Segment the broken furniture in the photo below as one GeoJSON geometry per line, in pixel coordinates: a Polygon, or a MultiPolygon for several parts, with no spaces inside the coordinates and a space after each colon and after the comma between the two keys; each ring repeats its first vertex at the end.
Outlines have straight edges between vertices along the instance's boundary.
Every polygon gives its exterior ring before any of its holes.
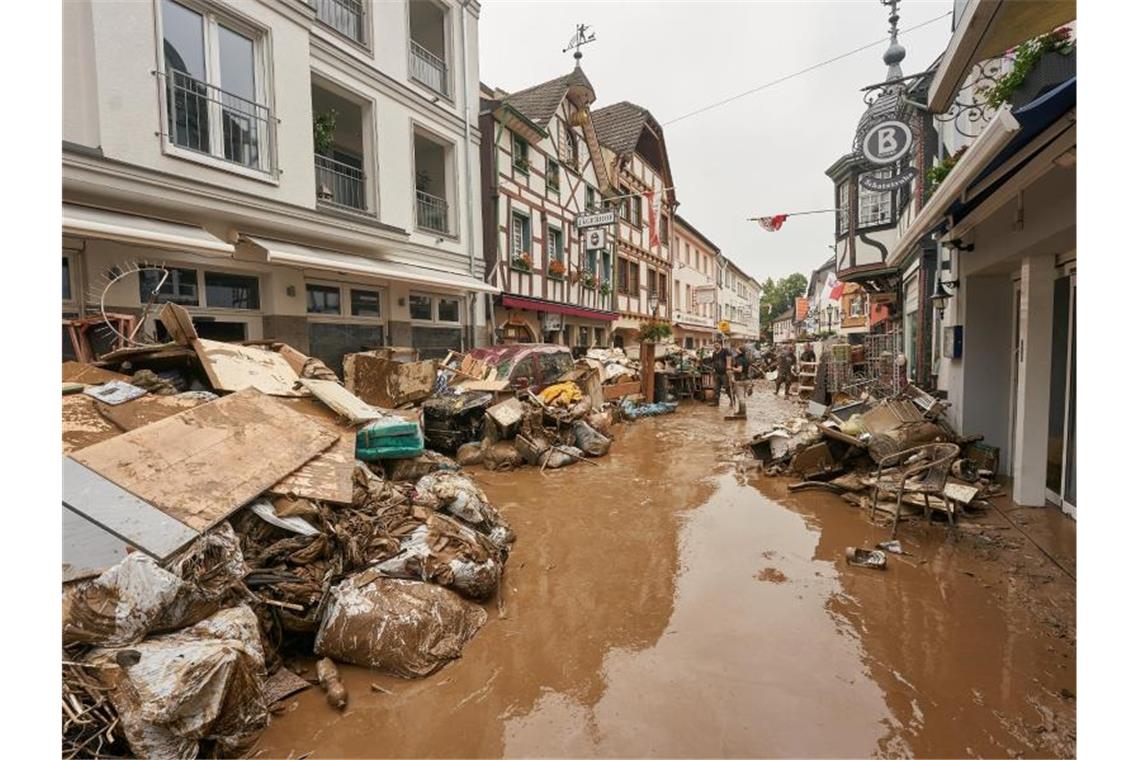
{"type": "MultiPolygon", "coordinates": [[[[929,522],[931,515],[930,495],[941,496],[944,492],[951,466],[959,455],[959,446],[949,443],[933,443],[904,450],[882,457],[879,461],[873,487],[870,516],[874,522],[880,493],[893,494],[896,502],[892,528],[892,538],[896,537],[904,494],[917,494],[922,496],[924,505],[924,515],[929,522]],[[884,467],[895,467],[904,468],[901,474],[895,473],[888,477],[883,476],[884,467]]],[[[947,502],[947,514],[951,528],[955,528],[953,503],[947,502]]]]}

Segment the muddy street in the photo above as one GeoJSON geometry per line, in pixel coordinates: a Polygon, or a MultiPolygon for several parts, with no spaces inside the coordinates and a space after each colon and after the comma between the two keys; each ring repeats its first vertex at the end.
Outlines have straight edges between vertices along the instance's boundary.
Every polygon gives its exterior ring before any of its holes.
{"type": "Polygon", "coordinates": [[[846,546],[872,546],[890,534],[834,494],[788,494],[785,480],[765,478],[733,444],[798,408],[762,390],[750,399],[748,422],[724,422],[724,408],[684,403],[676,414],[618,426],[611,456],[558,471],[472,472],[519,535],[505,574],[503,598],[487,604],[489,621],[457,660],[425,680],[406,681],[347,666],[341,670],[351,701],[343,714],[328,708],[318,688],[301,693],[272,722],[254,751],[257,757],[581,756],[1071,756],[1075,751],[1075,640],[1074,525],[1054,510],[990,510],[950,542],[943,524],[905,523],[899,534],[908,556],[891,556],[885,573],[848,566],[843,559],[846,546]]]}

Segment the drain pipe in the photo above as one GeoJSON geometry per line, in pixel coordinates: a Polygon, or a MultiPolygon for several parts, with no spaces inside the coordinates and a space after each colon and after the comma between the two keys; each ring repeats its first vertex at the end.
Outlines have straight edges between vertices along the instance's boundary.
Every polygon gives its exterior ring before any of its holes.
{"type": "MultiPolygon", "coordinates": [[[[477,191],[477,184],[472,182],[470,152],[471,127],[469,101],[467,25],[467,7],[471,0],[462,0],[460,4],[461,67],[464,138],[463,145],[464,167],[464,175],[466,186],[466,221],[469,255],[469,271],[472,278],[476,276],[474,225],[473,215],[474,211],[473,196],[477,191]]],[[[473,293],[468,299],[469,323],[470,327],[469,348],[474,347],[476,331],[476,302],[477,295],[473,293]]]]}

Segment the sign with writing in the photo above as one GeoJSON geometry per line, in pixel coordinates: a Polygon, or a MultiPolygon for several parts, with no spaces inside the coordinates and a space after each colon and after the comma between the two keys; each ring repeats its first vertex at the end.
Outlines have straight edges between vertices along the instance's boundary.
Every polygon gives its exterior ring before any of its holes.
{"type": "Polygon", "coordinates": [[[586,250],[595,250],[606,249],[608,246],[607,233],[605,227],[595,227],[586,229],[583,236],[586,250]]]}
{"type": "Polygon", "coordinates": [[[722,320],[717,324],[717,329],[723,334],[727,335],[730,331],[730,323],[726,320],[722,320]]]}
{"type": "Polygon", "coordinates": [[[864,157],[870,162],[881,165],[893,164],[904,157],[909,153],[913,138],[912,133],[908,125],[900,121],[890,120],[877,123],[869,129],[863,139],[862,150],[864,157]]]}
{"type": "Polygon", "coordinates": [[[603,212],[580,214],[575,217],[575,225],[577,229],[584,229],[592,227],[600,227],[615,224],[617,220],[617,211],[612,209],[603,212]]]}
{"type": "Polygon", "coordinates": [[[563,315],[560,313],[543,312],[542,317],[542,328],[543,332],[552,332],[561,331],[563,324],[563,315]]]}
{"type": "Polygon", "coordinates": [[[695,304],[711,304],[715,302],[715,290],[712,286],[693,289],[695,304]]]}
{"type": "Polygon", "coordinates": [[[910,183],[917,173],[915,167],[906,167],[898,173],[890,177],[877,177],[870,174],[865,174],[859,177],[859,184],[864,188],[871,191],[887,191],[897,189],[910,183]]]}

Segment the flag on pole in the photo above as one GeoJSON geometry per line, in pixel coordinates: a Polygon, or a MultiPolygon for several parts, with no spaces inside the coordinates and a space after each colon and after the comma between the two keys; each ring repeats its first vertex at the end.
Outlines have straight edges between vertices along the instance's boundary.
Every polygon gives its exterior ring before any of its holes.
{"type": "Polygon", "coordinates": [[[841,298],[844,287],[844,283],[837,280],[835,273],[829,273],[826,285],[829,300],[835,301],[841,298]]]}
{"type": "Polygon", "coordinates": [[[648,217],[650,240],[650,246],[655,248],[660,245],[658,230],[658,210],[655,205],[655,192],[651,189],[644,192],[648,202],[648,217]]]}
{"type": "Polygon", "coordinates": [[[786,220],[789,214],[781,214],[770,217],[762,217],[758,219],[758,221],[762,228],[770,232],[779,231],[786,220]]]}

